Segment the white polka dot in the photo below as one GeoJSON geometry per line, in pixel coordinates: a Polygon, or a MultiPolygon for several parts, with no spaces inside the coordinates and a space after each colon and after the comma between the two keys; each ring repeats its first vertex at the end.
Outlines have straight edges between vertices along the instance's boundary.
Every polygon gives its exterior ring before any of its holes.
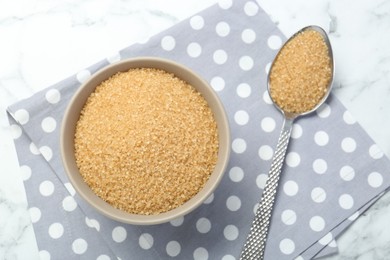
{"type": "Polygon", "coordinates": [[[274,50],[275,50],[279,49],[282,45],[282,40],[279,36],[275,35],[273,35],[269,37],[267,43],[269,47],[270,48],[274,50]]]}
{"type": "Polygon", "coordinates": [[[344,194],[339,197],[339,203],[340,207],[347,210],[352,208],[354,204],[354,201],[351,195],[347,194],[344,194]]]}
{"type": "Polygon", "coordinates": [[[39,250],[39,259],[42,260],[50,260],[51,258],[51,256],[49,252],[45,250],[41,250],[40,252],[39,250]]]}
{"type": "Polygon", "coordinates": [[[329,117],[331,113],[331,109],[329,105],[325,103],[321,105],[316,111],[317,115],[321,118],[325,118],[329,117]]]}
{"type": "Polygon", "coordinates": [[[282,211],[281,218],[282,222],[287,225],[292,225],[296,222],[297,218],[295,211],[289,209],[282,211]]]}
{"type": "Polygon", "coordinates": [[[27,110],[23,109],[20,109],[15,112],[14,116],[17,122],[18,122],[22,125],[26,124],[29,120],[30,116],[27,110]]]}
{"type": "Polygon", "coordinates": [[[354,139],[350,137],[347,137],[342,140],[341,146],[344,152],[345,151],[347,153],[351,153],[355,151],[356,147],[357,146],[355,141],[354,139]]]}
{"type": "Polygon", "coordinates": [[[211,229],[211,222],[206,218],[200,218],[196,223],[196,227],[198,231],[198,232],[203,234],[208,233],[211,229]]]}
{"type": "Polygon", "coordinates": [[[244,56],[239,59],[239,65],[242,70],[247,71],[251,70],[253,68],[254,64],[254,63],[253,59],[249,56],[244,56]]]}
{"type": "Polygon", "coordinates": [[[293,139],[297,139],[301,137],[303,133],[303,130],[300,124],[296,123],[294,123],[293,126],[291,134],[291,136],[293,139]]]}
{"type": "Polygon", "coordinates": [[[327,170],[327,162],[325,160],[321,159],[316,159],[313,163],[313,169],[315,173],[320,174],[324,174],[327,170]]]}
{"type": "Polygon", "coordinates": [[[225,85],[225,83],[224,79],[218,76],[211,78],[210,84],[214,90],[218,92],[224,89],[225,85]]]}
{"type": "Polygon", "coordinates": [[[213,202],[214,198],[214,193],[213,193],[202,203],[205,204],[209,204],[213,202]]]}
{"type": "Polygon", "coordinates": [[[245,43],[249,44],[253,43],[256,39],[256,34],[254,30],[250,29],[244,29],[241,35],[242,41],[245,43]]]}
{"type": "Polygon", "coordinates": [[[16,124],[12,124],[11,126],[10,124],[10,130],[12,138],[16,140],[17,139],[22,135],[22,130],[20,126],[16,124]]]}
{"type": "Polygon", "coordinates": [[[195,30],[199,30],[203,28],[204,26],[204,21],[203,17],[199,15],[197,15],[193,16],[190,20],[190,24],[191,28],[195,30]]]}
{"type": "Polygon", "coordinates": [[[49,133],[53,132],[56,128],[57,123],[55,119],[52,117],[47,117],[43,119],[41,123],[41,126],[44,132],[49,133]]]}
{"type": "Polygon", "coordinates": [[[246,125],[248,123],[249,119],[249,115],[246,111],[242,110],[235,112],[234,118],[235,122],[239,125],[246,125]]]}
{"type": "Polygon", "coordinates": [[[267,161],[271,159],[272,159],[273,153],[274,152],[272,147],[268,145],[264,145],[260,147],[259,150],[258,154],[261,159],[267,161]]]}
{"type": "Polygon", "coordinates": [[[299,187],[297,183],[295,181],[289,180],[283,186],[284,193],[289,196],[294,196],[298,193],[299,189],[299,187]]]}
{"type": "Polygon", "coordinates": [[[64,184],[64,185],[70,194],[72,196],[73,196],[77,193],[76,192],[72,184],[68,182],[64,184]]]}
{"type": "Polygon", "coordinates": [[[230,179],[234,182],[239,182],[243,179],[244,175],[244,170],[243,172],[242,168],[235,166],[230,169],[229,174],[230,179]]]}
{"type": "Polygon", "coordinates": [[[294,152],[289,152],[286,156],[286,164],[290,167],[296,167],[300,164],[301,158],[300,160],[300,155],[298,153],[294,152]]]}
{"type": "Polygon", "coordinates": [[[95,219],[90,219],[87,217],[86,216],[85,221],[86,225],[91,228],[95,228],[98,231],[100,231],[100,226],[99,222],[95,219]]]}
{"type": "Polygon", "coordinates": [[[64,228],[62,224],[60,223],[54,223],[50,225],[48,231],[50,237],[54,239],[58,239],[59,238],[63,235],[64,231],[64,228]]]}
{"type": "Polygon", "coordinates": [[[345,111],[343,115],[343,119],[345,123],[351,125],[356,123],[356,120],[355,119],[349,111],[345,111]]]}
{"type": "Polygon", "coordinates": [[[348,220],[353,221],[354,221],[358,218],[360,214],[358,210],[357,212],[356,212],[349,217],[348,216],[348,220]]]}
{"type": "Polygon", "coordinates": [[[259,174],[256,179],[256,184],[260,189],[264,189],[268,178],[268,175],[264,174],[259,174]]]}
{"type": "Polygon", "coordinates": [[[77,203],[73,197],[72,196],[68,196],[64,198],[62,202],[62,206],[65,211],[69,212],[74,211],[77,207],[77,203]]]}
{"type": "Polygon", "coordinates": [[[91,76],[91,72],[88,70],[83,70],[81,71],[76,75],[77,79],[80,83],[83,83],[88,80],[91,76]]]}
{"type": "Polygon", "coordinates": [[[54,185],[51,181],[47,180],[45,181],[43,181],[39,186],[39,190],[42,196],[49,196],[53,194],[55,187],[54,189],[54,185]]]}
{"type": "Polygon", "coordinates": [[[161,45],[162,49],[166,51],[170,51],[174,49],[175,47],[176,41],[175,43],[175,38],[171,37],[173,36],[167,35],[169,36],[164,36],[161,40],[161,45]]]}
{"type": "Polygon", "coordinates": [[[175,219],[170,221],[170,224],[175,227],[178,227],[182,225],[184,221],[184,217],[182,216],[179,217],[175,219]]]}
{"type": "Polygon", "coordinates": [[[325,220],[320,216],[315,216],[311,218],[309,223],[310,227],[313,231],[319,232],[323,230],[325,227],[325,220]]]}
{"type": "Polygon", "coordinates": [[[266,117],[261,120],[261,126],[262,130],[268,133],[272,132],[273,131],[274,131],[276,124],[275,120],[273,118],[269,117],[266,117]]]}
{"type": "Polygon", "coordinates": [[[354,178],[355,174],[355,172],[353,168],[351,166],[347,165],[345,166],[343,166],[340,170],[340,177],[345,181],[350,181],[354,178]]]}
{"type": "Polygon", "coordinates": [[[253,16],[257,14],[259,10],[259,8],[257,4],[251,1],[249,2],[247,2],[244,7],[244,12],[249,16],[253,16]]]}
{"type": "Polygon", "coordinates": [[[230,27],[228,23],[224,22],[219,22],[216,26],[216,32],[218,36],[222,37],[226,37],[230,32],[230,27]]]}
{"type": "Polygon", "coordinates": [[[47,146],[43,146],[39,148],[39,150],[43,157],[48,161],[50,161],[52,159],[53,153],[51,148],[47,146]]]}
{"type": "Polygon", "coordinates": [[[329,138],[328,134],[324,131],[319,131],[315,133],[314,139],[316,144],[320,146],[324,146],[328,144],[329,140],[329,138]]]}
{"type": "Polygon", "coordinates": [[[120,243],[124,241],[127,237],[127,232],[125,228],[121,226],[118,226],[114,228],[112,232],[112,238],[115,242],[120,243]]]}
{"type": "Polygon", "coordinates": [[[229,240],[230,241],[236,240],[238,238],[239,232],[238,228],[234,225],[228,225],[224,228],[223,232],[225,239],[229,240]]]}
{"type": "Polygon", "coordinates": [[[236,258],[234,256],[230,255],[224,255],[221,260],[236,260],[236,258]]]}
{"type": "Polygon", "coordinates": [[[328,244],[333,240],[333,236],[332,233],[328,232],[330,233],[328,233],[318,241],[319,244],[324,245],[324,246],[328,244]]]}
{"type": "Polygon", "coordinates": [[[268,91],[265,91],[263,94],[263,99],[266,104],[272,105],[273,103],[268,91]]]}
{"type": "Polygon", "coordinates": [[[202,50],[201,46],[197,43],[195,42],[190,43],[187,47],[187,52],[189,56],[194,58],[199,57],[202,51],[202,50]]]}
{"type": "Polygon", "coordinates": [[[245,83],[242,83],[238,85],[236,91],[238,96],[242,98],[246,98],[250,96],[251,92],[251,88],[249,84],[245,83]]]}
{"type": "Polygon", "coordinates": [[[96,260],[110,260],[112,259],[108,256],[103,254],[103,255],[98,256],[96,260]]]}
{"type": "Polygon", "coordinates": [[[35,223],[39,221],[41,217],[41,210],[39,208],[35,207],[32,207],[28,209],[30,216],[32,224],[33,223],[35,223]]]}
{"type": "Polygon", "coordinates": [[[313,201],[317,203],[321,203],[325,201],[326,197],[326,193],[324,189],[320,187],[316,187],[312,189],[311,193],[311,197],[313,201]]]}
{"type": "Polygon", "coordinates": [[[295,250],[295,243],[290,239],[286,238],[280,241],[279,248],[282,253],[286,255],[288,255],[292,254],[295,250]]]}
{"type": "Polygon", "coordinates": [[[232,0],[219,0],[218,3],[221,9],[229,9],[232,5],[232,0]]]}
{"type": "Polygon", "coordinates": [[[139,240],[139,245],[142,249],[147,250],[153,247],[154,240],[153,236],[148,233],[144,233],[140,235],[139,240]]]}
{"type": "Polygon", "coordinates": [[[117,62],[121,60],[121,56],[119,52],[115,52],[117,53],[114,53],[110,55],[106,58],[109,63],[111,64],[117,62]]]}
{"type": "Polygon", "coordinates": [[[369,155],[374,159],[378,159],[382,158],[384,154],[382,150],[380,149],[378,145],[374,144],[370,146],[369,151],[369,155]]]}
{"type": "Polygon", "coordinates": [[[88,244],[84,239],[80,238],[79,238],[75,240],[74,241],[72,244],[72,249],[74,253],[79,255],[83,254],[87,251],[88,245],[88,244]]]}
{"type": "Polygon", "coordinates": [[[39,155],[40,153],[40,152],[34,143],[30,143],[29,149],[31,153],[35,155],[39,155]]]}
{"type": "Polygon", "coordinates": [[[32,172],[31,168],[30,167],[26,165],[22,165],[20,168],[20,170],[21,176],[23,181],[26,181],[30,179],[32,172]]]}
{"type": "Polygon", "coordinates": [[[236,153],[240,154],[244,152],[245,152],[247,146],[245,140],[240,138],[235,138],[237,139],[233,140],[232,145],[232,150],[236,153]]]}
{"type": "Polygon", "coordinates": [[[215,63],[220,65],[223,64],[227,61],[228,57],[228,56],[226,52],[226,51],[219,49],[220,50],[216,50],[213,55],[213,59],[215,63]]]}
{"type": "Polygon", "coordinates": [[[253,208],[253,212],[255,216],[257,212],[257,211],[259,208],[259,203],[256,203],[253,208]]]}
{"type": "Polygon", "coordinates": [[[180,254],[181,248],[180,244],[176,241],[171,241],[167,243],[166,247],[166,251],[169,256],[174,257],[180,254]]]}
{"type": "Polygon", "coordinates": [[[231,196],[227,199],[226,204],[227,208],[231,211],[236,211],[240,209],[241,207],[241,201],[239,197],[232,195],[234,196],[231,196]]]}
{"type": "Polygon", "coordinates": [[[194,260],[207,260],[209,256],[208,252],[205,248],[201,247],[200,247],[196,249],[195,250],[193,254],[194,260]]]}
{"type": "Polygon", "coordinates": [[[267,63],[265,67],[265,72],[268,76],[272,63],[271,62],[269,63],[267,63]]]}
{"type": "Polygon", "coordinates": [[[296,260],[304,260],[304,259],[301,255],[295,258],[293,259],[296,260]]]}
{"type": "Polygon", "coordinates": [[[337,246],[337,244],[335,240],[333,240],[327,245],[330,247],[336,248],[337,246]]]}
{"type": "Polygon", "coordinates": [[[368,175],[368,183],[371,187],[376,188],[382,186],[383,182],[383,178],[381,174],[377,172],[373,172],[368,175]]]}

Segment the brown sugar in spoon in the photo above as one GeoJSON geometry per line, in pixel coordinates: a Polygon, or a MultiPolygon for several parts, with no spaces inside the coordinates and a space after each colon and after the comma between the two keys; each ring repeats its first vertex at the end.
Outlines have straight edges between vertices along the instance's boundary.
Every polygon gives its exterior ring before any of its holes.
{"type": "Polygon", "coordinates": [[[273,158],[269,174],[257,212],[240,257],[241,260],[256,259],[263,259],[265,250],[268,231],[269,227],[278,184],[288,145],[294,120],[299,116],[306,115],[316,110],[328,97],[332,87],[334,72],[334,60],[331,45],[328,37],[326,33],[321,27],[315,26],[308,26],[295,33],[282,47],[273,62],[268,75],[268,91],[274,104],[282,114],[284,118],[283,126],[273,158]]]}

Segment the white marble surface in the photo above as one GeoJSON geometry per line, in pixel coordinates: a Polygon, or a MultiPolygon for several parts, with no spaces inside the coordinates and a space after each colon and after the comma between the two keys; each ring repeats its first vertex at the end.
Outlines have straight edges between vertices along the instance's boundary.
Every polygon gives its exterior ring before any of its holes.
{"type": "MultiPolygon", "coordinates": [[[[215,3],[218,0],[189,0],[185,1],[165,0],[124,1],[116,0],[59,0],[55,1],[41,0],[16,0],[12,1],[0,1],[0,259],[40,259],[27,209],[26,196],[21,178],[11,132],[8,126],[5,110],[7,106],[40,90],[66,77],[132,43],[145,40],[150,36],[215,3]]],[[[390,1],[382,0],[365,1],[327,0],[310,1],[298,0],[258,0],[259,3],[287,36],[304,26],[310,24],[317,24],[329,31],[335,54],[337,83],[334,87],[334,93],[351,112],[357,120],[389,157],[390,155],[390,80],[390,1]]],[[[388,259],[390,255],[390,194],[387,194],[337,240],[341,252],[329,259],[388,259]]]]}

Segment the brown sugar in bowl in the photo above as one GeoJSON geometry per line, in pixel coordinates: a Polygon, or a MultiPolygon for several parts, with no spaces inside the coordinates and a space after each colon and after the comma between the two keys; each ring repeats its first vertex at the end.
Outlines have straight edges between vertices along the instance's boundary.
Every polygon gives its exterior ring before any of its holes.
{"type": "Polygon", "coordinates": [[[149,225],[167,222],[190,212],[199,206],[217,187],[225,171],[230,153],[230,132],[225,111],[218,97],[209,85],[195,73],[182,65],[170,60],[153,57],[141,57],[121,61],[103,68],[82,84],[69,103],[64,115],[61,129],[60,140],[62,161],[67,175],[78,194],[100,213],[119,222],[140,225],[149,225]],[[129,174],[135,168],[135,177],[129,174]],[[128,86],[137,86],[131,90],[128,86]]]}

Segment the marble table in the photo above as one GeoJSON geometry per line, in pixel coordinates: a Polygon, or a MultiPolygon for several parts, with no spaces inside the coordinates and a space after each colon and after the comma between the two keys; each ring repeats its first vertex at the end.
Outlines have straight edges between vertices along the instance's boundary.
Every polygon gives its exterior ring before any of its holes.
{"type": "MultiPolygon", "coordinates": [[[[213,4],[217,0],[189,0],[185,1],[165,0],[124,1],[112,0],[82,0],[78,1],[66,0],[51,1],[37,0],[29,1],[15,0],[0,2],[0,259],[39,259],[39,254],[27,207],[26,196],[19,170],[18,162],[5,111],[7,106],[53,84],[95,62],[133,43],[145,41],[150,36],[163,30],[213,4]]],[[[385,0],[358,1],[332,0],[306,1],[301,0],[263,0],[258,2],[287,37],[307,24],[318,24],[328,31],[332,42],[336,59],[336,83],[334,93],[381,148],[390,157],[390,57],[390,36],[389,32],[390,18],[390,2],[385,0]]],[[[326,259],[388,259],[390,255],[390,194],[386,194],[349,228],[337,241],[339,248],[339,254],[326,259]]]]}

